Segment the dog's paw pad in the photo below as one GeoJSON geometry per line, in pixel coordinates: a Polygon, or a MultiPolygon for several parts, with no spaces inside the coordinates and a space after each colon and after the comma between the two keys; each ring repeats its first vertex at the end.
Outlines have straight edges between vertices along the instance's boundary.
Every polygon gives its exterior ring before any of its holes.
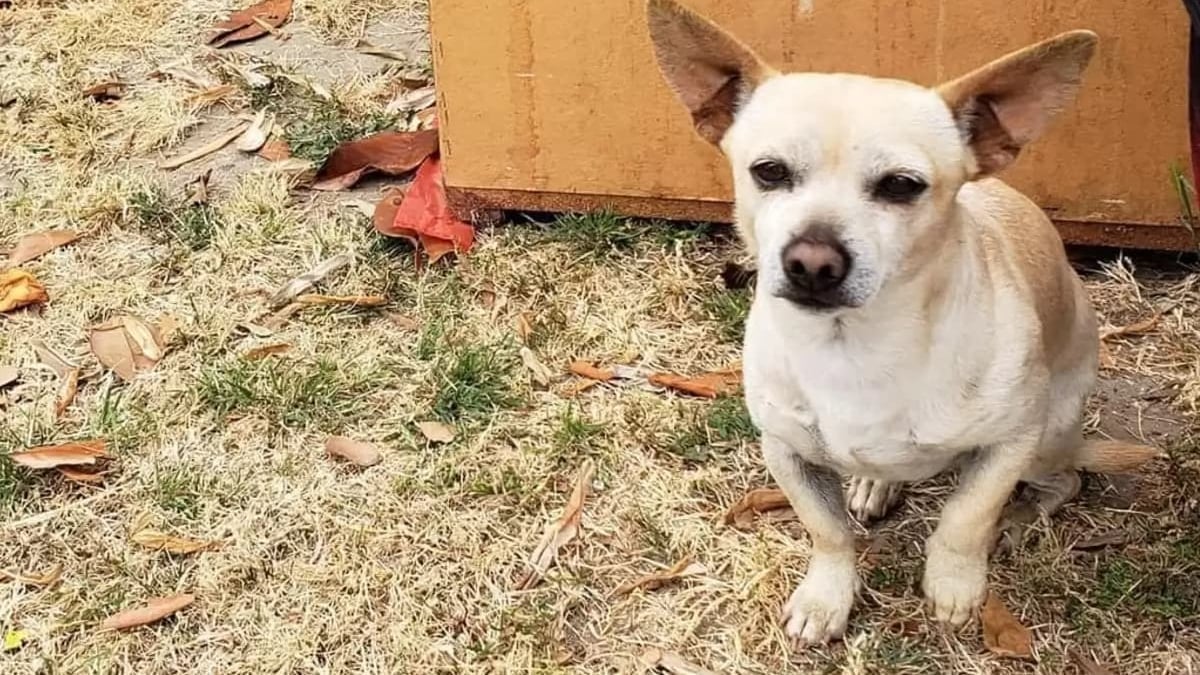
{"type": "Polygon", "coordinates": [[[782,617],[786,633],[798,648],[822,644],[841,638],[845,632],[857,588],[857,579],[852,567],[847,571],[812,569],[795,590],[783,609],[782,617]]]}
{"type": "Polygon", "coordinates": [[[847,508],[854,517],[861,522],[865,522],[884,517],[899,500],[902,490],[902,483],[859,477],[852,477],[847,492],[847,508]]]}
{"type": "Polygon", "coordinates": [[[938,621],[956,628],[966,624],[982,605],[986,591],[986,577],[987,573],[986,556],[968,556],[943,550],[930,554],[927,561],[923,584],[923,589],[927,605],[938,621]]]}

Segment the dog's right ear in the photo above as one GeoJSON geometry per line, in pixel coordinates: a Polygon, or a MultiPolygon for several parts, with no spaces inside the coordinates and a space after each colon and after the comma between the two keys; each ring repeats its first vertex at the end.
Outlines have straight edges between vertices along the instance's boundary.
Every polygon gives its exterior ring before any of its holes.
{"type": "Polygon", "coordinates": [[[648,0],[647,11],[648,26],[658,63],[667,82],[692,115],[698,134],[715,145],[719,143],[732,123],[737,108],[754,88],[774,72],[751,50],[735,38],[709,21],[672,0],[648,0]]]}

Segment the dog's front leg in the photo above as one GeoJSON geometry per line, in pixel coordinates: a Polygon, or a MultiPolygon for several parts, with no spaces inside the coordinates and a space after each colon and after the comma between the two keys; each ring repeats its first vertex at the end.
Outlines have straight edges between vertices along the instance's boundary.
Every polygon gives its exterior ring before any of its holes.
{"type": "Polygon", "coordinates": [[[799,647],[828,642],[844,634],[859,584],[855,566],[854,538],[844,510],[841,481],[831,470],[806,462],[797,444],[804,443],[815,445],[814,439],[806,433],[804,438],[784,441],[769,434],[763,436],[763,451],[767,467],[784,493],[810,536],[811,550],[807,572],[782,611],[786,632],[799,647]]]}
{"type": "Polygon", "coordinates": [[[1003,509],[1036,451],[1039,440],[1039,434],[1032,434],[1015,441],[985,449],[961,474],[958,487],[945,504],[939,524],[926,543],[926,566],[923,583],[924,594],[938,621],[958,627],[965,623],[982,604],[986,590],[988,559],[994,541],[997,524],[1003,509]]]}

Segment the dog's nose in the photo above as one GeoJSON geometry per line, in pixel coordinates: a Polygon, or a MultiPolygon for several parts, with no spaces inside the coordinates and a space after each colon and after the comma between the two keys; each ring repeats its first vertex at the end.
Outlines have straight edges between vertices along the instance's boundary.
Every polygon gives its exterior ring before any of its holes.
{"type": "Polygon", "coordinates": [[[849,257],[847,251],[835,238],[820,236],[804,236],[796,239],[787,246],[783,253],[783,269],[788,280],[799,290],[815,293],[826,292],[839,286],[846,278],[849,266],[849,257]]]}

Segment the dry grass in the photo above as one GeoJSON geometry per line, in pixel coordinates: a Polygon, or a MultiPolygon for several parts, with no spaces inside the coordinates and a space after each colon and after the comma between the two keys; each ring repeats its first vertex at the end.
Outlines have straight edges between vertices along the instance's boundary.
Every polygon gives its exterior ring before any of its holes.
{"type": "MultiPolygon", "coordinates": [[[[270,56],[213,56],[197,36],[227,5],[204,1],[95,0],[20,4],[0,13],[0,138],[0,247],[45,226],[89,229],[86,239],[27,265],[48,285],[54,301],[41,312],[19,312],[0,319],[0,361],[21,367],[23,382],[3,393],[0,451],[91,436],[107,437],[118,457],[104,486],[83,486],[0,462],[0,568],[38,571],[63,563],[63,581],[48,589],[0,581],[0,631],[26,630],[26,645],[0,656],[0,672],[633,672],[635,656],[650,645],[669,649],[722,673],[807,672],[1070,672],[1069,650],[1080,650],[1128,674],[1200,670],[1200,508],[1197,504],[1200,275],[1171,260],[1134,271],[1129,261],[1090,263],[1089,286],[1108,323],[1122,325],[1161,311],[1163,319],[1150,334],[1117,339],[1095,421],[1095,433],[1141,435],[1166,445],[1172,457],[1137,479],[1089,478],[1085,492],[1018,554],[996,561],[991,583],[1036,635],[1037,664],[1002,661],[984,653],[976,630],[945,636],[925,619],[917,592],[921,546],[948,486],[921,486],[889,520],[863,534],[865,592],[845,644],[791,656],[774,617],[804,568],[807,540],[791,521],[766,522],[747,533],[723,527],[720,514],[748,489],[768,483],[740,402],[687,400],[637,386],[602,386],[573,399],[560,394],[568,376],[542,389],[522,366],[514,323],[524,313],[531,319],[530,349],[558,373],[571,358],[631,361],[646,368],[690,373],[735,361],[746,297],[720,288],[718,273],[736,247],[707,232],[590,216],[550,227],[524,223],[485,232],[477,252],[460,264],[417,271],[406,250],[375,236],[361,214],[332,198],[289,189],[288,179],[230,150],[167,175],[153,168],[154,155],[192,147],[211,125],[257,100],[300,106],[292,121],[327,113],[357,130],[388,88],[386,71],[344,73],[337,107],[322,108],[304,91],[241,92],[222,106],[189,104],[195,88],[148,74],[171,63],[232,83],[231,66],[270,56]],[[237,324],[261,319],[267,290],[341,250],[355,253],[356,263],[321,286],[326,293],[382,293],[416,328],[400,328],[381,311],[307,309],[269,337],[248,336],[237,324]],[[183,328],[159,368],[128,385],[100,372],[82,344],[84,326],[122,312],[179,317],[183,328]],[[585,505],[582,533],[535,591],[512,591],[524,559],[564,504],[579,465],[587,458],[599,466],[594,494],[585,505]],[[93,374],[64,420],[50,420],[57,383],[29,348],[34,338],[77,356],[93,374]],[[97,632],[102,617],[150,597],[187,591],[199,599],[173,619],[126,635],[97,632]],[[182,558],[145,550],[129,539],[134,523],[222,543],[221,549],[182,558]],[[687,556],[705,565],[706,574],[660,590],[613,597],[616,586],[687,556]],[[381,465],[359,471],[325,457],[322,440],[334,432],[374,442],[386,450],[381,465]],[[132,84],[127,98],[110,105],[83,101],[80,88],[114,75],[132,84]],[[182,184],[212,165],[214,204],[201,211],[183,204],[182,184]],[[459,435],[447,446],[425,442],[414,422],[444,419],[459,435]],[[1088,552],[1071,548],[1079,540],[1113,529],[1125,533],[1125,543],[1088,552]],[[285,355],[251,363],[239,355],[273,341],[294,345],[285,355]]],[[[421,6],[311,1],[298,4],[298,20],[333,45],[390,19],[380,34],[404,34],[421,6]]]]}

